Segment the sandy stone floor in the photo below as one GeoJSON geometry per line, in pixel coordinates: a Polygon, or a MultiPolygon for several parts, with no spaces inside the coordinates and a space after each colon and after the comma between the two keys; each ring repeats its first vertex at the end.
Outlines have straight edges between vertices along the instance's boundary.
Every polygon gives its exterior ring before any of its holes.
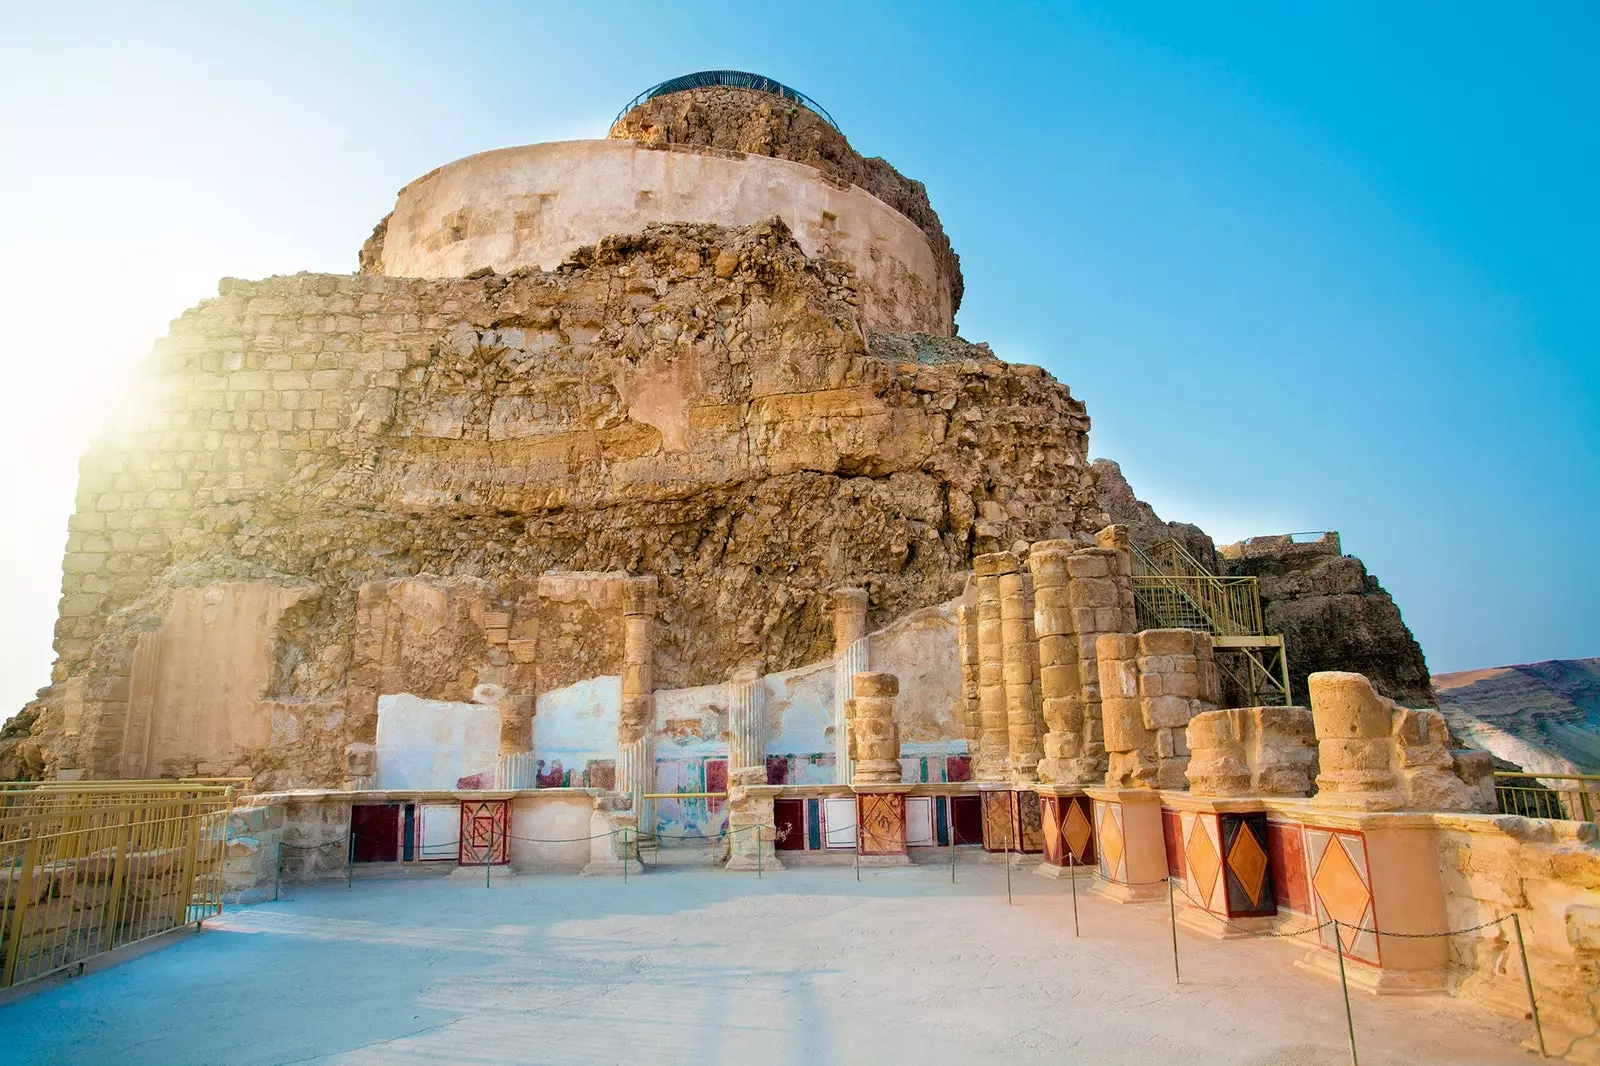
{"type": "MultiPolygon", "coordinates": [[[[294,890],[293,900],[230,911],[197,936],[0,1007],[0,1063],[239,1063],[869,1063],[1318,1064],[1349,1063],[1339,987],[1292,965],[1301,952],[1281,944],[1208,941],[1180,932],[1184,984],[1174,986],[1165,906],[1121,907],[1084,895],[1076,941],[1066,884],[1017,873],[1015,906],[1006,906],[1003,867],[962,863],[954,886],[946,866],[863,871],[858,885],[852,867],[796,868],[763,879],[694,868],[661,869],[641,878],[526,877],[494,884],[445,878],[409,878],[294,890]]],[[[1527,1026],[1442,998],[1359,997],[1354,1000],[1361,1064],[1529,1062],[1519,1044],[1527,1026]]]]}

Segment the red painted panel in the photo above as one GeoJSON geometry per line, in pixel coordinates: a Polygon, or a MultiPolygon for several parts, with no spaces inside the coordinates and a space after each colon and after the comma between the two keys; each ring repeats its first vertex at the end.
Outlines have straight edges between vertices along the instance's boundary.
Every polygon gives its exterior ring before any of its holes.
{"type": "Polygon", "coordinates": [[[1161,813],[1163,834],[1169,876],[1184,877],[1183,837],[1181,817],[1177,811],[1163,808],[1161,813]]]}
{"type": "Polygon", "coordinates": [[[1299,824],[1268,821],[1266,835],[1270,875],[1279,907],[1308,915],[1313,913],[1306,867],[1303,831],[1299,824]]]}
{"type": "Polygon", "coordinates": [[[983,841],[983,823],[980,797],[976,795],[959,795],[950,797],[951,817],[955,843],[959,845],[981,845],[983,841]]]}
{"type": "Polygon", "coordinates": [[[765,782],[769,785],[788,785],[789,758],[783,755],[769,756],[765,760],[766,771],[767,777],[765,782]]]}
{"type": "Polygon", "coordinates": [[[966,782],[971,780],[971,757],[967,755],[952,755],[946,757],[946,781],[951,782],[966,782]]]}
{"type": "Polygon", "coordinates": [[[805,850],[804,815],[805,802],[800,799],[776,799],[774,805],[774,822],[776,829],[776,838],[775,846],[777,850],[805,850]]]}
{"type": "MultiPolygon", "coordinates": [[[[728,762],[726,758],[714,758],[705,760],[704,767],[705,792],[726,792],[728,785],[728,762]]],[[[712,814],[725,809],[726,801],[718,799],[707,799],[707,808],[712,814]]]]}
{"type": "Polygon", "coordinates": [[[402,808],[397,804],[368,805],[352,805],[351,814],[351,828],[353,839],[353,861],[358,863],[369,862],[394,862],[399,860],[399,819],[402,808]]]}

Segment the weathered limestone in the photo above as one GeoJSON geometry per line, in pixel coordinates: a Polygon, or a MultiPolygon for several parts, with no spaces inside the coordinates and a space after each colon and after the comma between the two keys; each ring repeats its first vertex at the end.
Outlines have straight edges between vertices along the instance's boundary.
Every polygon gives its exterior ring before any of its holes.
{"type": "Polygon", "coordinates": [[[978,616],[977,589],[973,579],[969,577],[965,585],[962,598],[957,610],[958,655],[960,660],[962,679],[962,716],[963,736],[968,741],[970,751],[977,751],[981,740],[982,716],[979,694],[979,676],[980,666],[977,628],[978,616]]]}
{"type": "Polygon", "coordinates": [[[746,766],[739,769],[731,769],[729,776],[729,857],[725,868],[732,871],[749,870],[780,870],[784,868],[775,855],[775,840],[774,799],[783,787],[767,785],[764,767],[746,766]]]}
{"type": "Polygon", "coordinates": [[[1456,774],[1445,723],[1438,711],[1400,707],[1393,700],[1380,696],[1364,675],[1346,672],[1318,672],[1308,680],[1320,762],[1316,802],[1324,806],[1371,811],[1394,810],[1409,807],[1436,810],[1481,810],[1486,797],[1476,776],[1471,787],[1456,774]]]}
{"type": "Polygon", "coordinates": [[[1038,650],[1033,631],[1031,580],[1026,573],[1012,572],[999,577],[998,588],[1001,598],[1001,622],[1009,762],[1013,783],[1030,784],[1038,779],[1037,767],[1040,758],[1039,715],[1035,705],[1038,650]]]}
{"type": "Polygon", "coordinates": [[[627,584],[623,602],[624,653],[621,702],[618,731],[618,752],[616,772],[616,792],[634,797],[633,810],[640,810],[640,797],[653,785],[653,758],[648,728],[652,715],[654,631],[658,582],[654,576],[632,577],[627,584]]]}
{"type": "Polygon", "coordinates": [[[619,810],[617,804],[619,795],[613,793],[596,796],[589,822],[589,863],[580,871],[586,875],[618,875],[643,873],[644,868],[638,859],[638,827],[636,810],[619,810]]]}
{"type": "Polygon", "coordinates": [[[1071,541],[1053,540],[1032,544],[1028,560],[1034,587],[1034,627],[1037,638],[1042,717],[1047,731],[1042,739],[1043,757],[1038,765],[1039,778],[1045,782],[1073,783],[1078,760],[1083,756],[1085,733],[1084,706],[1068,585],[1068,560],[1076,547],[1071,541]]]}
{"type": "Polygon", "coordinates": [[[1225,797],[1258,795],[1303,796],[1310,793],[1312,767],[1316,759],[1316,746],[1311,712],[1307,708],[1274,706],[1213,710],[1196,713],[1186,728],[1186,741],[1191,753],[1186,773],[1191,792],[1198,796],[1225,797]]]}
{"type": "Polygon", "coordinates": [[[898,679],[894,674],[863,672],[854,676],[855,710],[854,728],[858,756],[852,784],[896,784],[901,781],[900,740],[893,714],[895,698],[899,691],[898,679]]]}
{"type": "Polygon", "coordinates": [[[1009,771],[1009,733],[1005,676],[1004,637],[1001,577],[1015,572],[1017,559],[1011,552],[979,555],[974,561],[974,574],[977,587],[978,612],[977,629],[979,668],[978,687],[981,727],[975,762],[975,779],[981,782],[1004,781],[1009,771]]]}
{"type": "Polygon", "coordinates": [[[1185,788],[1189,752],[1185,731],[1194,714],[1213,709],[1218,698],[1210,635],[1186,629],[1147,630],[1137,634],[1107,634],[1098,638],[1097,651],[1109,764],[1106,777],[1108,788],[1185,788]]]}
{"type": "Polygon", "coordinates": [[[866,617],[868,598],[865,590],[853,587],[835,588],[832,598],[835,666],[834,706],[834,737],[836,760],[836,780],[842,784],[850,784],[856,747],[853,731],[853,705],[855,675],[869,669],[869,653],[866,617]]]}

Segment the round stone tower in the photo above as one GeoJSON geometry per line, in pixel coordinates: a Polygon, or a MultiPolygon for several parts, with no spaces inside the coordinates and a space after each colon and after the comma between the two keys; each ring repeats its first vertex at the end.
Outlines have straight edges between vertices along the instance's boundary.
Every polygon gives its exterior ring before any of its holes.
{"type": "Polygon", "coordinates": [[[577,249],[608,236],[635,233],[652,223],[687,222],[740,227],[777,216],[784,220],[807,255],[843,262],[855,270],[863,326],[952,336],[962,290],[959,262],[920,183],[904,177],[883,160],[865,158],[855,151],[819,105],[795,90],[755,74],[711,70],[671,80],[642,93],[616,119],[606,139],[546,143],[480,153],[442,166],[401,189],[394,211],[379,225],[360,255],[362,273],[425,278],[463,277],[481,270],[554,269],[577,249]]]}

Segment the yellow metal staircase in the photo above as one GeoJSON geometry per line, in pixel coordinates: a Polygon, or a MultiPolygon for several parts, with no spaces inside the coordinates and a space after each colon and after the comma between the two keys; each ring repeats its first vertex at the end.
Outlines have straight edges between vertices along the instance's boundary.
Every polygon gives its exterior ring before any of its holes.
{"type": "Polygon", "coordinates": [[[1227,577],[1214,574],[1176,541],[1166,540],[1146,549],[1133,546],[1133,584],[1139,629],[1188,628],[1212,634],[1216,661],[1230,706],[1285,705],[1291,703],[1286,654],[1282,635],[1265,634],[1257,579],[1253,577],[1227,577]]]}

